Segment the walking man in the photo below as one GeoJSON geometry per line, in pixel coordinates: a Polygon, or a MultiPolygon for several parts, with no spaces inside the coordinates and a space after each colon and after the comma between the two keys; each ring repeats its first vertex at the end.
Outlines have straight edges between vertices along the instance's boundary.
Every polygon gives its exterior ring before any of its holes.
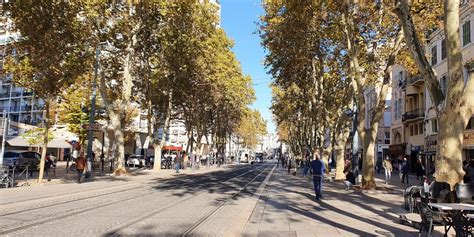
{"type": "Polygon", "coordinates": [[[383,167],[385,171],[385,176],[386,184],[390,184],[391,174],[393,169],[389,156],[386,156],[385,160],[383,162],[383,167]]]}
{"type": "Polygon", "coordinates": [[[315,194],[316,200],[320,200],[322,197],[321,193],[322,191],[322,183],[325,171],[325,166],[322,160],[321,161],[319,155],[315,155],[315,159],[311,162],[311,168],[313,172],[313,179],[315,194]]]}
{"type": "Polygon", "coordinates": [[[174,165],[175,167],[176,173],[179,173],[180,165],[180,158],[179,156],[175,156],[174,160],[173,163],[174,161],[174,165]]]}
{"type": "Polygon", "coordinates": [[[79,157],[76,160],[76,168],[78,176],[77,177],[77,182],[80,183],[81,183],[82,174],[83,174],[87,166],[86,163],[86,159],[84,157],[84,152],[81,152],[79,157]]]}

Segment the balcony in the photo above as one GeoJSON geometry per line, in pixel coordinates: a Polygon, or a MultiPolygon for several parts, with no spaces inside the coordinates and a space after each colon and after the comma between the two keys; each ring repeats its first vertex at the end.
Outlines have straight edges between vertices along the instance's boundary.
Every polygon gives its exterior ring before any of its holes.
{"type": "Polygon", "coordinates": [[[33,96],[33,92],[23,92],[23,96],[26,97],[28,97],[33,96]]]}
{"type": "Polygon", "coordinates": [[[32,108],[32,106],[28,105],[25,105],[21,106],[22,113],[23,112],[30,112],[32,108]]]}
{"type": "Polygon", "coordinates": [[[422,76],[418,75],[417,76],[413,76],[408,78],[407,83],[409,85],[419,85],[423,84],[424,80],[424,78],[422,76]]]}
{"type": "Polygon", "coordinates": [[[20,106],[11,106],[10,108],[10,112],[18,112],[20,110],[20,106]]]}
{"type": "Polygon", "coordinates": [[[0,93],[0,99],[6,99],[10,98],[10,93],[8,92],[4,92],[6,93],[0,93]]]}
{"type": "Polygon", "coordinates": [[[12,92],[11,95],[11,97],[20,97],[22,94],[22,92],[12,92]]]}
{"type": "Polygon", "coordinates": [[[422,118],[424,118],[425,110],[424,108],[419,108],[419,109],[407,112],[402,115],[402,122],[406,121],[407,120],[412,120],[422,118]]]}

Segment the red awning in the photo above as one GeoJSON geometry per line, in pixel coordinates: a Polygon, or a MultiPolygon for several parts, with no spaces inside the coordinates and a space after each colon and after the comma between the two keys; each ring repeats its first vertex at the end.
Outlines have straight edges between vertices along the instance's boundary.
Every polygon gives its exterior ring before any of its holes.
{"type": "Polygon", "coordinates": [[[176,146],[163,146],[162,149],[163,150],[179,151],[182,151],[183,149],[182,147],[176,146]]]}

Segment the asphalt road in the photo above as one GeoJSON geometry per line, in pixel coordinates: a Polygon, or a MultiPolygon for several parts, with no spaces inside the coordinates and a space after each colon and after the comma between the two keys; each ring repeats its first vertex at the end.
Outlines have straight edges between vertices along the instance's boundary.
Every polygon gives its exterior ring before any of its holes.
{"type": "Polygon", "coordinates": [[[274,162],[265,164],[236,166],[225,171],[190,175],[177,175],[165,178],[143,178],[138,181],[131,181],[125,184],[112,186],[107,188],[83,192],[78,192],[77,185],[71,183],[71,193],[67,194],[53,195],[43,198],[33,198],[29,200],[4,204],[0,209],[0,236],[156,236],[213,236],[236,235],[241,233],[248,221],[263,190],[274,169],[274,162]]]}

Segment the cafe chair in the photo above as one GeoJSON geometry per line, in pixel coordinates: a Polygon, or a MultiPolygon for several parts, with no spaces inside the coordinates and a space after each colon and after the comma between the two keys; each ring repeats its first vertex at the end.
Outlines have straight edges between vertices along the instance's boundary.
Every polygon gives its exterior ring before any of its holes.
{"type": "Polygon", "coordinates": [[[432,232],[435,226],[443,226],[445,231],[444,236],[447,237],[447,234],[450,228],[446,227],[451,225],[450,224],[447,212],[445,213],[433,210],[425,203],[420,201],[417,205],[421,218],[421,224],[420,222],[419,232],[418,236],[420,237],[424,229],[428,232],[428,236],[432,236],[432,232]]]}
{"type": "Polygon", "coordinates": [[[472,184],[463,184],[459,183],[455,185],[455,189],[457,200],[461,203],[465,203],[474,204],[474,185],[472,184]]]}
{"type": "Polygon", "coordinates": [[[418,186],[409,186],[411,187],[407,187],[404,192],[404,209],[412,213],[416,211],[417,211],[416,206],[417,203],[419,198],[421,198],[421,195],[422,187],[418,186]]]}
{"type": "Polygon", "coordinates": [[[449,202],[450,186],[450,184],[445,182],[441,182],[433,181],[431,185],[430,186],[430,197],[429,197],[431,202],[441,203],[444,202],[449,202]]]}

